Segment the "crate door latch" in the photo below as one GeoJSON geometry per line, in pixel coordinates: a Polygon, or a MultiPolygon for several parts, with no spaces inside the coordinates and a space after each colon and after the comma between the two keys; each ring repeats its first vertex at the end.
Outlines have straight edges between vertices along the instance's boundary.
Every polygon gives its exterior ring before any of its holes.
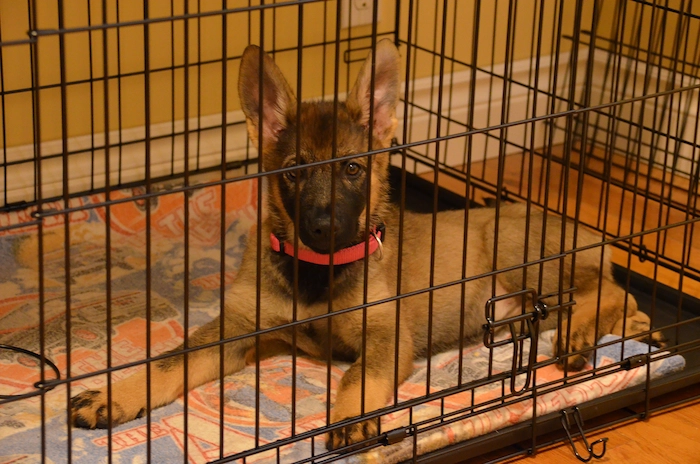
{"type": "Polygon", "coordinates": [[[522,394],[530,388],[532,380],[532,375],[537,359],[539,332],[539,322],[547,318],[548,313],[547,306],[540,299],[536,291],[532,289],[525,289],[517,292],[493,297],[487,301],[485,309],[486,324],[483,325],[484,333],[483,343],[485,347],[491,349],[512,344],[512,364],[510,374],[510,389],[513,394],[518,395],[522,394]],[[523,313],[519,315],[500,320],[495,320],[495,306],[498,301],[510,298],[525,298],[528,296],[533,305],[533,311],[523,313]],[[527,364],[523,365],[521,357],[523,351],[522,346],[525,340],[530,340],[529,354],[527,364]],[[510,333],[510,338],[499,340],[495,338],[496,333],[504,328],[510,333]],[[517,376],[525,372],[524,384],[520,388],[516,387],[517,376]]]}
{"type": "Polygon", "coordinates": [[[583,428],[583,423],[580,412],[579,407],[574,407],[571,411],[563,410],[561,412],[561,419],[562,425],[565,431],[574,454],[581,462],[590,462],[593,458],[600,459],[605,455],[608,438],[606,437],[596,440],[590,445],[585,435],[583,428]],[[587,457],[582,456],[578,451],[574,442],[571,431],[572,423],[570,416],[573,416],[573,423],[575,423],[586,450],[587,457]],[[594,447],[598,444],[602,444],[602,450],[599,454],[594,451],[594,447]]]}

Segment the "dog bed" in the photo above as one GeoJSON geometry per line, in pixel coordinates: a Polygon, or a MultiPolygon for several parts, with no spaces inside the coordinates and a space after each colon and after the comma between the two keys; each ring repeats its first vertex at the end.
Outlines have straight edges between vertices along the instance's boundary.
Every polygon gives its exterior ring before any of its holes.
{"type": "MultiPolygon", "coordinates": [[[[111,207],[111,334],[106,333],[106,237],[104,195],[92,195],[71,200],[69,255],[65,256],[64,216],[48,216],[43,227],[44,355],[56,364],[63,378],[67,377],[69,356],[71,377],[107,368],[107,336],[111,337],[111,357],[113,367],[146,358],[146,204],[129,200],[111,207]],[[66,262],[70,264],[70,353],[66,328],[66,262]]],[[[151,300],[150,349],[153,356],[178,346],[188,329],[190,333],[219,313],[221,207],[225,204],[225,282],[228,286],[236,274],[248,231],[257,219],[257,184],[253,180],[226,185],[224,203],[220,185],[196,189],[189,197],[189,328],[184,329],[184,194],[161,195],[151,200],[151,300]]],[[[187,462],[202,463],[220,459],[220,430],[223,426],[224,456],[255,448],[255,365],[225,378],[224,423],[220,424],[220,385],[215,381],[189,392],[186,434],[183,398],[152,412],[150,435],[151,462],[183,462],[186,448],[187,462]]],[[[42,439],[48,463],[67,463],[69,451],[73,464],[107,462],[109,438],[107,431],[74,429],[67,443],[67,387],[62,384],[45,395],[42,438],[42,404],[39,396],[14,401],[0,400],[0,462],[28,463],[41,461],[42,439]]],[[[533,400],[515,398],[494,410],[492,401],[509,392],[507,383],[495,383],[389,414],[382,419],[382,429],[388,431],[410,423],[423,422],[471,406],[486,408],[482,413],[421,433],[417,438],[343,458],[343,462],[399,462],[411,457],[415,446],[419,455],[530,419],[533,400]]],[[[31,209],[0,214],[0,344],[17,346],[37,353],[40,349],[37,227],[31,224],[31,209]]],[[[553,364],[537,370],[537,385],[550,385],[537,391],[537,413],[541,416],[646,382],[646,367],[599,375],[551,392],[563,375],[553,364]]],[[[259,445],[291,437],[293,357],[285,355],[261,360],[259,445]]],[[[326,426],[327,363],[301,356],[296,359],[295,434],[326,426]]],[[[431,359],[430,392],[456,386],[461,354],[463,382],[481,379],[488,373],[490,351],[480,343],[436,355],[431,359]]],[[[26,354],[0,349],[0,395],[19,395],[33,391],[38,377],[38,360],[26,354]]],[[[111,434],[112,463],[147,462],[146,417],[114,428],[111,434]]],[[[245,463],[292,462],[327,452],[322,435],[247,457],[245,463]]],[[[399,402],[426,395],[427,364],[425,360],[415,362],[415,371],[399,390],[399,402]]],[[[600,342],[613,343],[597,351],[595,363],[600,366],[620,361],[622,344],[608,334],[600,342]]],[[[651,362],[651,379],[682,370],[686,361],[679,355],[651,362]]],[[[510,371],[511,347],[493,349],[492,372],[510,371]]],[[[106,384],[105,374],[71,382],[70,395],[106,384]]],[[[331,399],[348,364],[334,363],[331,372],[331,399]]],[[[541,334],[537,360],[551,358],[550,333],[541,334]]],[[[624,357],[649,351],[648,345],[628,340],[624,347],[624,357]]],[[[125,199],[139,191],[112,191],[111,199],[125,199]]],[[[135,368],[115,371],[113,381],[129,375],[135,368]]],[[[62,208],[62,203],[44,205],[44,209],[62,208]]]]}

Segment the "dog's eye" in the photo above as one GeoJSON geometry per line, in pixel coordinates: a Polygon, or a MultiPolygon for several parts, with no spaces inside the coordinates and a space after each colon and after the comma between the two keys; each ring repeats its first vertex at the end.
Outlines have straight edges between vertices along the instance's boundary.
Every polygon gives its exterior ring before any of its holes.
{"type": "Polygon", "coordinates": [[[360,165],[356,163],[352,162],[351,162],[346,165],[346,166],[345,170],[347,175],[352,177],[356,176],[360,173],[361,169],[360,165]]]}
{"type": "MultiPolygon", "coordinates": [[[[284,175],[286,179],[293,182],[296,179],[297,175],[297,171],[295,170],[285,171],[284,175]]],[[[296,162],[291,162],[284,166],[286,168],[296,166],[296,162]]]]}

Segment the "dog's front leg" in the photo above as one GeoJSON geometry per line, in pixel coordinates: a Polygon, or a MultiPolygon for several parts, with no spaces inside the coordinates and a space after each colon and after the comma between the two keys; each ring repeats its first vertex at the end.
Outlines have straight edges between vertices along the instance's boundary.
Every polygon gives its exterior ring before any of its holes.
{"type": "MultiPolygon", "coordinates": [[[[394,394],[395,380],[400,384],[411,374],[413,367],[414,350],[411,330],[403,320],[400,325],[398,361],[396,357],[395,341],[396,337],[395,318],[393,306],[378,308],[369,308],[368,322],[365,334],[366,340],[364,355],[362,353],[362,317],[360,312],[343,315],[337,318],[338,326],[345,327],[335,335],[340,336],[345,344],[356,349],[361,354],[341,379],[331,417],[334,423],[385,407],[394,394]]],[[[333,430],[327,438],[328,449],[335,449],[360,442],[378,435],[379,418],[376,418],[333,430]]]]}
{"type": "MultiPolygon", "coordinates": [[[[187,354],[187,383],[184,374],[185,356],[180,354],[167,357],[155,362],[151,365],[149,378],[146,369],[142,369],[131,376],[114,383],[111,389],[111,398],[108,398],[107,386],[92,390],[87,390],[73,397],[71,403],[73,424],[78,427],[89,428],[107,428],[141,417],[145,414],[148,406],[152,409],[172,402],[187,390],[220,377],[220,346],[213,347],[192,351],[187,354]],[[147,396],[150,391],[150,406],[147,401],[147,396]],[[108,408],[111,403],[111,418],[108,408]]],[[[224,375],[240,370],[245,364],[245,353],[254,345],[254,338],[250,337],[224,344],[224,375]]],[[[224,326],[226,338],[253,332],[254,327],[243,312],[228,310],[224,326]]],[[[216,318],[196,331],[189,339],[188,347],[196,347],[218,341],[220,337],[220,319],[216,318]]],[[[183,344],[169,353],[175,353],[183,349],[183,344]]]]}

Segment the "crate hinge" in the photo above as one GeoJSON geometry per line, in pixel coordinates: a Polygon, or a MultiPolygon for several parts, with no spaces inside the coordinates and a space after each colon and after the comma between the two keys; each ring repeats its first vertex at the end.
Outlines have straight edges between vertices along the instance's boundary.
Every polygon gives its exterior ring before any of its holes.
{"type": "Polygon", "coordinates": [[[634,355],[626,358],[622,361],[621,366],[624,370],[629,370],[646,365],[648,362],[648,358],[647,354],[637,354],[639,355],[634,355]]]}
{"type": "Polygon", "coordinates": [[[385,446],[392,445],[398,443],[402,441],[407,437],[412,434],[413,427],[404,427],[392,430],[385,433],[383,438],[379,441],[385,446]]]}
{"type": "Polygon", "coordinates": [[[563,410],[561,412],[561,422],[567,436],[573,452],[577,459],[583,462],[590,462],[593,458],[600,459],[605,455],[608,438],[606,437],[596,440],[590,445],[585,435],[583,428],[583,423],[580,412],[579,407],[574,407],[571,411],[563,410]],[[573,422],[576,426],[584,444],[587,456],[585,457],[580,454],[577,449],[570,431],[572,427],[572,422],[570,416],[574,418],[573,422]],[[598,444],[602,444],[602,450],[600,453],[596,453],[593,448],[598,444]]]}

